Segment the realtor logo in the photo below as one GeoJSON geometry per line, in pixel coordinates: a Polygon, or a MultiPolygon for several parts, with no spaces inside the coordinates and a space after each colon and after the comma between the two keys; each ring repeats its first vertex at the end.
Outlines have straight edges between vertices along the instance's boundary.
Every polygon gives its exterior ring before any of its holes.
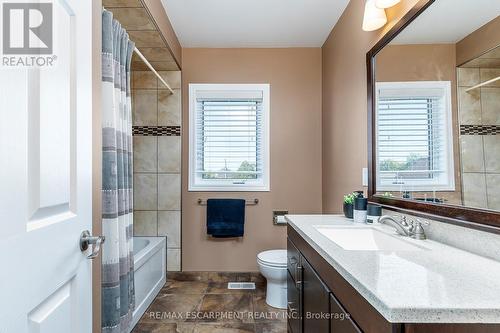
{"type": "Polygon", "coordinates": [[[53,50],[53,18],[52,3],[3,3],[2,13],[3,23],[3,55],[33,55],[52,54],[53,50]]]}

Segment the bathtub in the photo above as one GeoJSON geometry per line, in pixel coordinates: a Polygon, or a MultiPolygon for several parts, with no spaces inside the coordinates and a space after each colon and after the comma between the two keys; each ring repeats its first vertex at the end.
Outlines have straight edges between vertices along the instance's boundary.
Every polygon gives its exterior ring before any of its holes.
{"type": "Polygon", "coordinates": [[[130,331],[132,330],[164,285],[166,281],[166,237],[134,237],[134,267],[135,305],[135,309],[133,313],[132,323],[130,331]]]}

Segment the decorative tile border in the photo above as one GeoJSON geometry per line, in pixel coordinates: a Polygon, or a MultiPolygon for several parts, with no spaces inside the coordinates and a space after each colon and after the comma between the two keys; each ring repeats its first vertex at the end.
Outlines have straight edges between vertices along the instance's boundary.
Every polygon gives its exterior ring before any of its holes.
{"type": "Polygon", "coordinates": [[[134,136],[181,136],[181,126],[133,126],[132,130],[134,136]]]}
{"type": "Polygon", "coordinates": [[[460,128],[460,134],[463,135],[495,135],[500,134],[500,125],[461,125],[460,128]]]}

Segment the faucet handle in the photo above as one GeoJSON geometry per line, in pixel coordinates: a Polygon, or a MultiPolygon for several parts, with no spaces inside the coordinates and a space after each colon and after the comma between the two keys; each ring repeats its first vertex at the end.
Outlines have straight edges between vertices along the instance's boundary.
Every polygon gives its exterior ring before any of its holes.
{"type": "Polygon", "coordinates": [[[419,219],[417,219],[411,222],[411,236],[416,239],[420,240],[424,240],[427,238],[424,229],[421,225],[429,225],[429,223],[430,222],[419,219]]]}
{"type": "Polygon", "coordinates": [[[422,225],[426,225],[427,226],[431,224],[428,221],[420,219],[416,219],[415,222],[418,224],[422,225]]]}
{"type": "Polygon", "coordinates": [[[407,220],[407,216],[403,215],[397,215],[397,217],[399,217],[401,221],[401,224],[406,227],[409,227],[410,225],[407,220]]]}

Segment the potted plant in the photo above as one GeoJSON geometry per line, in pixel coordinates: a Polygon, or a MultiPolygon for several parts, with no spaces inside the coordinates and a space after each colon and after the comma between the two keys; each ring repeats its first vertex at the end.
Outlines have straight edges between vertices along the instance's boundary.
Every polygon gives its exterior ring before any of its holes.
{"type": "Polygon", "coordinates": [[[344,199],[343,210],[345,217],[348,218],[352,219],[353,217],[353,209],[354,199],[356,198],[356,194],[354,193],[349,193],[351,194],[344,195],[344,199]]]}

